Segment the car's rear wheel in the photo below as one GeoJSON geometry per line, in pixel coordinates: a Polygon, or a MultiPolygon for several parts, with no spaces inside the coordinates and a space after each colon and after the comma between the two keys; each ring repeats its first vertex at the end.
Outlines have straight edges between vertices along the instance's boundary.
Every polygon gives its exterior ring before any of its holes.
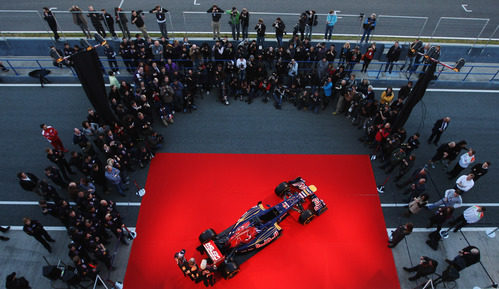
{"type": "Polygon", "coordinates": [[[202,244],[215,238],[216,234],[214,230],[210,228],[211,229],[208,229],[199,235],[199,240],[202,244]]]}
{"type": "Polygon", "coordinates": [[[282,198],[288,191],[289,193],[289,184],[285,182],[282,182],[275,188],[275,192],[278,197],[282,198]]]}
{"type": "Polygon", "coordinates": [[[311,222],[315,215],[311,210],[305,210],[300,214],[299,221],[301,224],[305,225],[311,222]]]}
{"type": "Polygon", "coordinates": [[[225,264],[222,273],[224,278],[226,279],[230,279],[234,277],[240,270],[236,262],[229,262],[225,264]]]}

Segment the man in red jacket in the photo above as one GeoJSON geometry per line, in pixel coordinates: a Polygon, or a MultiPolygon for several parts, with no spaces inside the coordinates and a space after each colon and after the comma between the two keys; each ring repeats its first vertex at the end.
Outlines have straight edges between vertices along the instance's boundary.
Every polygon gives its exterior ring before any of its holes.
{"type": "Polygon", "coordinates": [[[39,128],[42,128],[42,135],[46,138],[48,142],[52,144],[53,147],[57,150],[65,152],[69,151],[64,147],[62,142],[58,136],[58,133],[56,129],[51,126],[49,126],[45,124],[41,124],[39,128]]]}

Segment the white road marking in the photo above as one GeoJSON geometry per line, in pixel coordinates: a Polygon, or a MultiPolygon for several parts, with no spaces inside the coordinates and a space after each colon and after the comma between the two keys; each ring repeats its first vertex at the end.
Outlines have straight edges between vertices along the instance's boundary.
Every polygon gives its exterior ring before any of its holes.
{"type": "MultiPolygon", "coordinates": [[[[430,89],[425,90],[431,92],[447,92],[468,93],[499,93],[499,90],[471,89],[430,89]]],[[[40,87],[40,84],[33,83],[29,84],[13,83],[4,83],[0,85],[0,87],[40,87]]],[[[45,84],[44,87],[81,87],[81,84],[71,83],[67,83],[63,84],[45,84]]],[[[387,90],[383,87],[377,87],[373,90],[380,91],[387,90]]],[[[400,88],[393,88],[394,92],[400,90],[400,88]]],[[[108,87],[111,85],[107,84],[104,86],[108,87]]]]}
{"type": "MultiPolygon", "coordinates": [[[[461,231],[466,232],[481,232],[495,229],[497,227],[465,227],[461,229],[461,231]]],[[[437,229],[435,228],[415,228],[414,227],[413,232],[433,232],[437,229]]],[[[397,229],[395,228],[387,228],[387,232],[390,236],[392,230],[393,231],[397,229]]],[[[443,231],[447,230],[449,228],[442,228],[443,231]]]]}
{"type": "Polygon", "coordinates": [[[202,4],[198,3],[197,4],[197,0],[194,0],[194,1],[193,5],[198,6],[202,4]]]}
{"type": "Polygon", "coordinates": [[[469,5],[467,4],[463,4],[461,5],[465,12],[469,13],[473,11],[470,9],[465,8],[469,5]]]}
{"type": "MultiPolygon", "coordinates": [[[[462,203],[461,207],[467,207],[475,205],[487,207],[499,207],[499,203],[462,203]]],[[[385,204],[381,204],[381,207],[391,208],[394,207],[403,207],[407,206],[407,203],[383,203],[385,204]]]]}
{"type": "MultiPolygon", "coordinates": [[[[38,205],[38,201],[0,201],[0,205],[38,205]]],[[[119,206],[125,206],[136,207],[134,206],[140,207],[141,203],[139,202],[116,202],[116,205],[119,206]]],[[[70,205],[77,205],[73,202],[69,202],[70,205]]]]}
{"type": "MultiPolygon", "coordinates": [[[[62,226],[44,226],[44,229],[48,231],[65,231],[67,230],[66,227],[62,226]]],[[[23,226],[12,226],[11,225],[10,230],[15,231],[21,231],[23,230],[23,226]]],[[[135,227],[128,227],[129,230],[134,231],[135,231],[135,227]]]]}

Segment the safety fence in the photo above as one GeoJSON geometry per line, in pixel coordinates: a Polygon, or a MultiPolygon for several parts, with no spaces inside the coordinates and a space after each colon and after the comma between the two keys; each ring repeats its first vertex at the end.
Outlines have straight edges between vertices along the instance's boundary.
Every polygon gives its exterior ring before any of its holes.
{"type": "MultiPolygon", "coordinates": [[[[443,17],[432,19],[425,16],[414,16],[384,15],[377,15],[377,24],[373,34],[379,36],[419,37],[432,38],[470,39],[495,40],[497,29],[488,26],[490,22],[490,18],[443,17]]],[[[5,37],[7,32],[31,33],[45,33],[52,34],[50,28],[44,19],[41,10],[0,10],[0,35],[5,37]]],[[[167,12],[167,25],[169,33],[188,36],[200,33],[211,33],[211,14],[201,11],[167,12]]],[[[271,25],[277,17],[281,18],[286,25],[287,34],[293,33],[293,28],[297,23],[300,13],[250,12],[250,18],[248,30],[250,35],[255,36],[254,28],[259,18],[263,19],[267,26],[267,36],[273,36],[273,29],[271,25]]],[[[334,28],[333,35],[343,35],[360,38],[363,31],[362,25],[368,14],[355,14],[337,13],[338,21],[334,28]]],[[[81,33],[80,27],[73,22],[73,15],[70,11],[54,8],[50,8],[57,22],[58,28],[63,39],[67,33],[81,33]]],[[[154,33],[160,33],[155,16],[146,10],[143,17],[147,31],[154,33]]],[[[323,36],[325,31],[327,14],[318,13],[318,25],[313,27],[313,36],[323,36]]],[[[224,15],[220,21],[222,34],[230,37],[231,28],[228,22],[230,16],[224,15]]],[[[137,27],[131,23],[131,11],[122,11],[128,20],[127,25],[132,34],[138,32],[137,27]]],[[[87,21],[90,30],[95,31],[87,15],[90,11],[80,11],[87,21]]],[[[115,21],[113,29],[120,33],[120,23],[115,21]]],[[[114,8],[110,7],[107,12],[115,17],[114,8]]],[[[101,21],[104,28],[109,31],[106,21],[101,21]]],[[[99,10],[92,13],[105,13],[99,10]]]]}
{"type": "MultiPolygon", "coordinates": [[[[399,60],[394,66],[391,73],[386,70],[386,62],[371,62],[366,72],[361,72],[362,67],[362,63],[356,64],[349,72],[355,74],[358,79],[365,78],[371,80],[417,80],[418,75],[422,70],[425,65],[421,64],[417,65],[413,71],[408,70],[408,66],[403,66],[404,62],[399,60]]],[[[435,81],[455,81],[462,82],[469,81],[478,82],[476,81],[488,82],[499,81],[499,65],[483,65],[467,64],[458,72],[452,71],[441,66],[437,68],[435,81]]],[[[56,67],[51,59],[5,58],[0,58],[3,63],[11,72],[0,74],[0,76],[12,74],[19,77],[28,76],[30,71],[37,70],[50,70],[52,76],[70,76],[77,77],[76,73],[71,66],[56,67]]],[[[299,73],[310,73],[316,69],[318,62],[304,61],[297,61],[299,66],[299,73]]],[[[132,76],[132,74],[126,72],[127,66],[124,62],[129,62],[133,66],[137,63],[133,60],[118,59],[118,68],[121,72],[123,77],[127,75],[132,76]]],[[[193,61],[182,59],[172,60],[179,65],[183,70],[192,69],[196,70],[197,66],[193,66],[193,61]]],[[[100,58],[103,72],[113,70],[106,57],[100,58]]],[[[220,63],[233,62],[233,60],[217,60],[216,62],[220,63]]],[[[335,68],[339,66],[339,62],[335,61],[333,64],[335,68]]],[[[270,63],[268,67],[274,67],[276,63],[270,63]]],[[[341,63],[345,66],[348,67],[346,63],[341,63]]]]}

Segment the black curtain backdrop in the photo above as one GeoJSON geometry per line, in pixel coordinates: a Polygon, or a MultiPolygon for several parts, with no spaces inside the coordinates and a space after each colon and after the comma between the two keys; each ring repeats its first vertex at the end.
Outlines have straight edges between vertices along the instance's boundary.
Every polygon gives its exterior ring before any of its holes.
{"type": "Polygon", "coordinates": [[[71,60],[73,61],[75,70],[89,100],[99,115],[105,123],[109,125],[118,120],[111,108],[107,97],[104,79],[102,73],[101,64],[96,51],[92,49],[93,50],[80,52],[71,56],[71,60]]]}
{"type": "Polygon", "coordinates": [[[434,79],[434,74],[436,69],[437,63],[433,61],[427,69],[425,73],[421,74],[421,76],[414,87],[412,91],[408,97],[404,105],[397,118],[392,126],[392,131],[396,130],[403,127],[408,119],[413,109],[416,105],[423,97],[430,81],[434,79]]]}

